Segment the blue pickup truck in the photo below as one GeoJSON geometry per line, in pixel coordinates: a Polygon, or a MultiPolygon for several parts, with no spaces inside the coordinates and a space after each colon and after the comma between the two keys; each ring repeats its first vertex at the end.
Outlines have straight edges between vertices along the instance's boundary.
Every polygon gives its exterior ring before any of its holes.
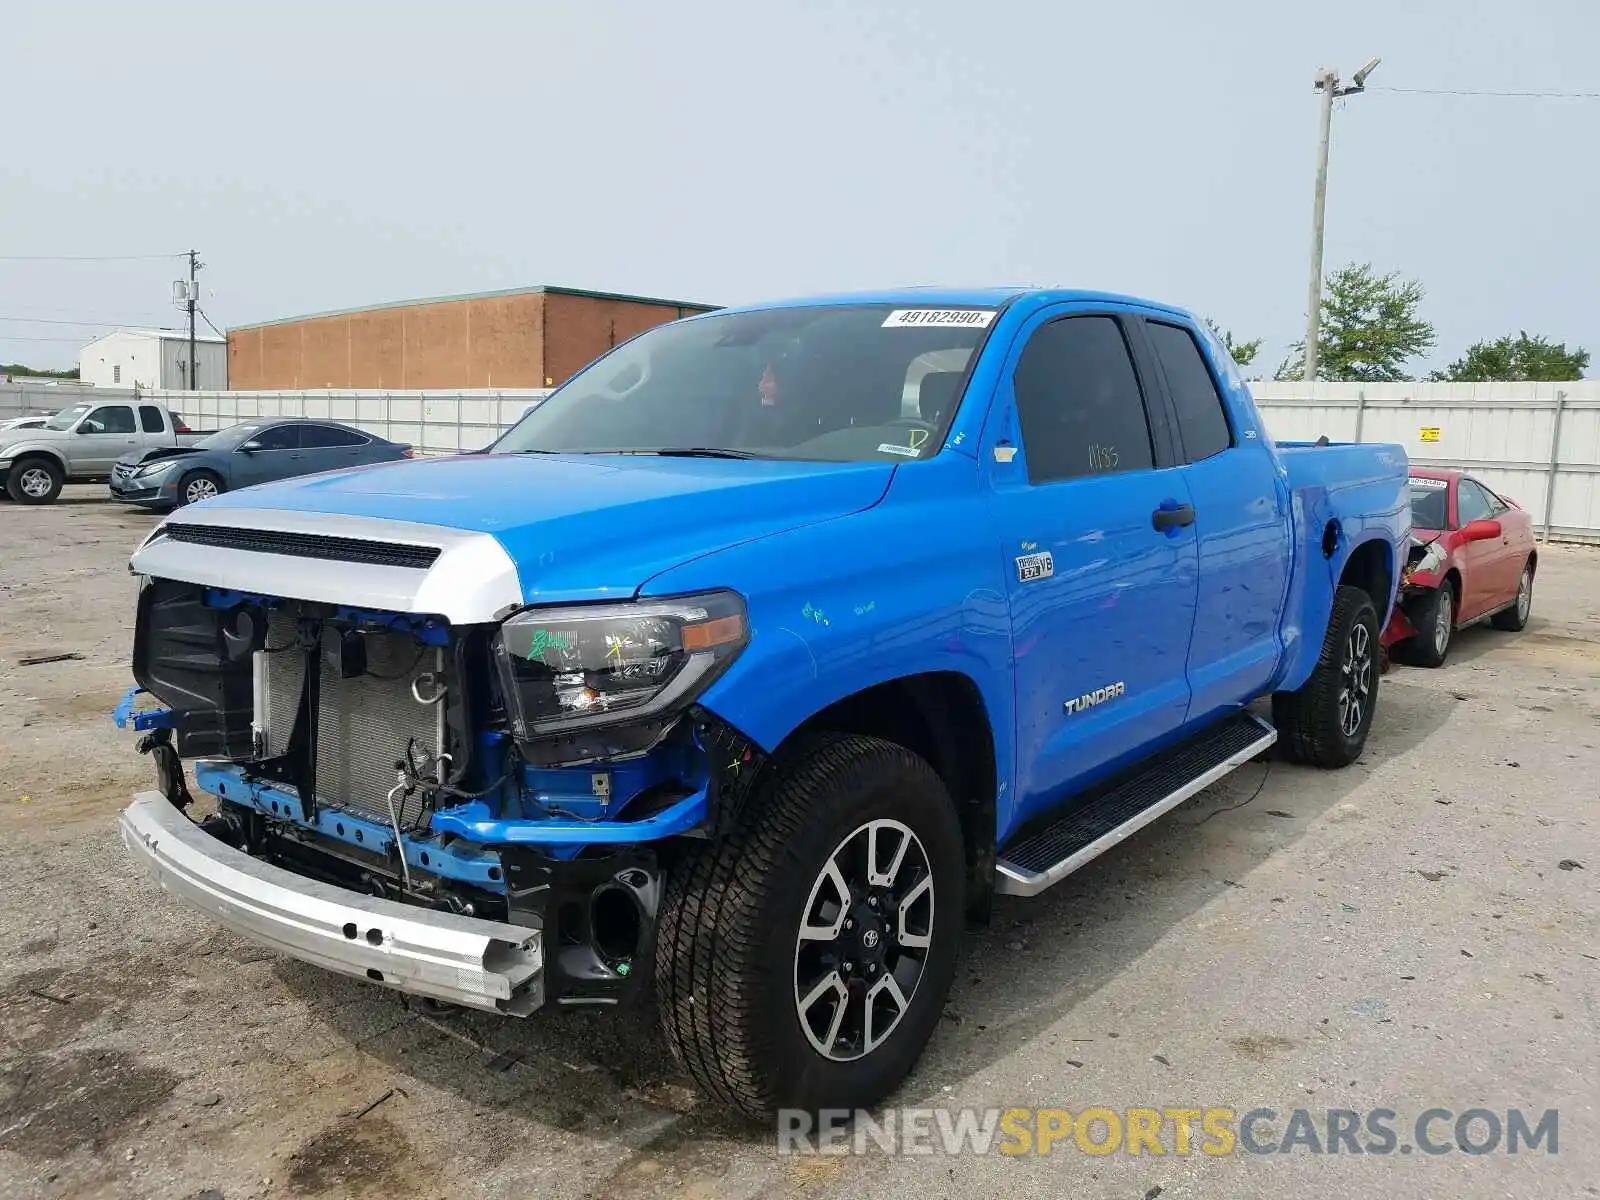
{"type": "Polygon", "coordinates": [[[1203,324],[1176,308],[1107,294],[1013,290],[904,290],[722,310],[652,329],[597,359],[483,452],[352,470],[241,490],[174,512],[131,557],[140,584],[131,689],[117,715],[143,732],[158,783],[123,812],[123,840],[168,890],[245,937],[322,967],[440,1002],[523,1016],[542,1006],[655,1002],[671,1050],[706,1094],[745,1113],[873,1104],[903,1079],[939,1021],[963,924],[984,918],[995,893],[1032,896],[1273,745],[1296,761],[1339,768],[1362,754],[1378,695],[1377,652],[1410,526],[1405,451],[1390,445],[1275,446],[1229,356],[1203,324]]]}

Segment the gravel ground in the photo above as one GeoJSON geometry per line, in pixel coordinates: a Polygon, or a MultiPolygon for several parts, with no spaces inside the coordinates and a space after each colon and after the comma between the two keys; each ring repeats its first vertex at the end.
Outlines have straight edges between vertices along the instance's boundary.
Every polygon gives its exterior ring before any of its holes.
{"type": "Polygon", "coordinates": [[[1047,1156],[779,1156],[771,1131],[743,1127],[709,1110],[676,1071],[646,1017],[548,1013],[523,1022],[409,1012],[394,994],[299,965],[225,935],[132,870],[115,833],[115,813],[150,776],[107,714],[126,684],[134,590],[124,560],[153,519],[100,502],[100,489],[73,488],[50,509],[0,505],[0,1040],[0,1195],[143,1197],[309,1195],[509,1197],[1026,1196],[1144,1197],[1600,1195],[1597,887],[1600,870],[1600,553],[1558,546],[1544,550],[1531,623],[1525,633],[1464,632],[1443,671],[1397,668],[1385,677],[1370,749],[1361,764],[1337,774],[1253,763],[1035,901],[1000,901],[992,928],[969,937],[945,1023],[896,1103],[910,1106],[1211,1107],[1278,1109],[1257,1140],[1279,1137],[1293,1108],[1396,1109],[1401,1143],[1426,1108],[1559,1109],[1559,1152],[1478,1155],[1084,1155],[1066,1141],[1047,1156]],[[55,652],[74,659],[22,667],[19,659],[55,652]]]}

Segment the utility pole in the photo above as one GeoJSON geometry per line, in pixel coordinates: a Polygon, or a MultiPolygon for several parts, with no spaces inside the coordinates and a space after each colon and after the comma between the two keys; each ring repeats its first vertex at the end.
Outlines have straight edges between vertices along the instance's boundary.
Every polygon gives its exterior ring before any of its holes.
{"type": "Polygon", "coordinates": [[[1309,382],[1316,381],[1319,364],[1320,302],[1321,295],[1327,173],[1333,100],[1364,91],[1365,79],[1378,67],[1380,59],[1375,57],[1354,73],[1352,85],[1340,87],[1338,72],[1325,68],[1319,71],[1314,81],[1314,88],[1322,93],[1321,101],[1319,139],[1314,195],[1310,276],[1308,292],[1307,333],[1305,338],[1304,379],[1309,382]]]}
{"type": "Polygon", "coordinates": [[[190,390],[197,390],[196,316],[198,293],[197,272],[200,267],[196,250],[188,251],[189,271],[189,284],[187,292],[188,336],[188,386],[190,390]]]}

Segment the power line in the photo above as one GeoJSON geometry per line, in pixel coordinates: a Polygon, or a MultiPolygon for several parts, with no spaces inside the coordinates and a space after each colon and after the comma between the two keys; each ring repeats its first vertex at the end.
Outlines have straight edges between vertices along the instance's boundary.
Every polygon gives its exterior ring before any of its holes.
{"type": "Polygon", "coordinates": [[[22,316],[0,316],[0,322],[57,325],[80,327],[122,328],[132,323],[127,321],[117,322],[26,317],[22,316]]]}
{"type": "Polygon", "coordinates": [[[203,309],[199,309],[197,304],[197,310],[206,323],[213,331],[217,335],[225,338],[226,334],[220,329],[215,324],[204,311],[203,309]]]}
{"type": "Polygon", "coordinates": [[[1367,90],[1395,93],[1426,95],[1470,96],[1478,97],[1600,100],[1600,92],[1508,90],[1446,89],[1375,86],[1367,90]]]}
{"type": "Polygon", "coordinates": [[[35,262],[104,262],[166,259],[186,257],[187,251],[177,253],[130,255],[98,256],[9,255],[0,255],[0,261],[35,262]]]}
{"type": "Polygon", "coordinates": [[[82,337],[24,336],[17,336],[0,333],[0,342],[68,342],[84,346],[86,340],[82,337]]]}

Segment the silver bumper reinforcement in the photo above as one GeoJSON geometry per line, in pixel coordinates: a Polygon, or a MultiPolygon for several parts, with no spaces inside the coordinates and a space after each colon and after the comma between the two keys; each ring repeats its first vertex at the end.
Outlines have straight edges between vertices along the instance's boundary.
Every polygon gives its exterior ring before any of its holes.
{"type": "Polygon", "coordinates": [[[404,992],[486,1011],[525,1016],[542,1004],[543,941],[539,930],[456,915],[368,896],[301,876],[250,856],[210,836],[157,792],[138,793],[119,819],[125,844],[168,890],[248,940],[334,972],[370,980],[404,992]]]}

